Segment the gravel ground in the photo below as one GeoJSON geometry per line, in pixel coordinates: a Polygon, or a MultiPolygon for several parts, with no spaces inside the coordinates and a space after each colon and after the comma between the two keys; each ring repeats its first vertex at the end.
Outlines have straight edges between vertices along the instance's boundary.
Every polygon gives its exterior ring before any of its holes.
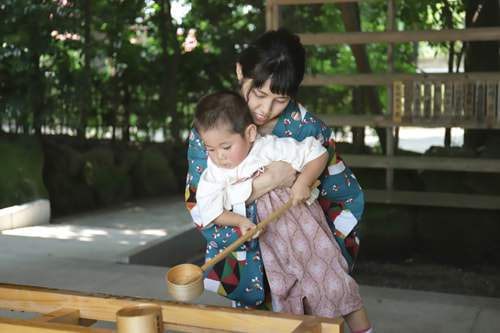
{"type": "Polygon", "coordinates": [[[410,260],[401,263],[370,261],[359,260],[354,267],[353,276],[359,284],[365,285],[406,289],[411,289],[436,292],[481,296],[500,298],[500,267],[492,265],[471,265],[460,267],[456,267],[445,264],[440,264],[410,260]]]}

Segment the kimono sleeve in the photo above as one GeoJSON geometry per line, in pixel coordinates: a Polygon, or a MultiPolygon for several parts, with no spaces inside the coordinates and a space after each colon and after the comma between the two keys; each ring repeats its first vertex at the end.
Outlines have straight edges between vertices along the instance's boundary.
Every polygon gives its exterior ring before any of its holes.
{"type": "Polygon", "coordinates": [[[266,143],[265,148],[268,154],[275,154],[274,160],[278,160],[288,162],[299,172],[302,172],[307,163],[319,157],[327,152],[327,151],[318,140],[312,137],[308,137],[300,142],[292,138],[278,138],[273,136],[274,146],[266,143]]]}
{"type": "Polygon", "coordinates": [[[197,195],[197,208],[201,221],[201,226],[204,228],[208,226],[219,216],[223,213],[226,194],[226,187],[223,183],[215,181],[210,176],[210,171],[208,168],[201,176],[199,181],[197,195]]]}

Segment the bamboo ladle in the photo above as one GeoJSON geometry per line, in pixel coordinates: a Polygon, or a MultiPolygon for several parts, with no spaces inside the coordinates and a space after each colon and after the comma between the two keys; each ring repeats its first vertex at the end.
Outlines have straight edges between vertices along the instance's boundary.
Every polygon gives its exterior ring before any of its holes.
{"type": "MultiPolygon", "coordinates": [[[[182,264],[174,266],[167,272],[166,277],[169,295],[178,301],[188,301],[198,297],[204,292],[203,273],[220,261],[252,237],[258,232],[292,206],[293,202],[290,200],[279,208],[258,224],[256,228],[248,232],[226,248],[210,260],[200,267],[192,264],[182,264]]],[[[320,181],[317,179],[310,189],[312,190],[320,185],[320,181]]]]}

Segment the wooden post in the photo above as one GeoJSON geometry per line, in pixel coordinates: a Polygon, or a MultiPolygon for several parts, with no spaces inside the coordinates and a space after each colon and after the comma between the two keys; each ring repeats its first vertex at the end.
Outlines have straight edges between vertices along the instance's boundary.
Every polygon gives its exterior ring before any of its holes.
{"type": "MultiPolygon", "coordinates": [[[[390,127],[386,129],[386,156],[394,156],[394,150],[398,148],[395,146],[394,131],[394,127],[390,127]]],[[[395,4],[394,0],[387,0],[388,12],[388,16],[387,31],[395,31],[395,4]]],[[[388,72],[393,74],[394,70],[394,43],[388,43],[388,72]]],[[[394,176],[394,170],[391,168],[386,168],[386,190],[393,190],[394,176]]],[[[390,107],[388,110],[393,113],[393,117],[396,117],[395,113],[393,99],[395,97],[393,87],[389,85],[387,90],[388,98],[387,102],[390,107]]],[[[401,114],[400,110],[398,116],[397,114],[398,119],[401,118],[401,114]]],[[[399,95],[401,95],[401,86],[399,86],[399,95]]]]}
{"type": "Polygon", "coordinates": [[[476,84],[475,105],[475,116],[476,120],[480,122],[484,121],[485,109],[485,83],[482,81],[477,81],[476,84]]]}
{"type": "Polygon", "coordinates": [[[433,111],[434,111],[433,115],[433,119],[441,119],[442,117],[442,83],[439,81],[434,81],[434,99],[433,103],[434,103],[433,111]]]}
{"type": "Polygon", "coordinates": [[[403,83],[400,81],[396,81],[393,85],[393,121],[397,123],[401,123],[402,121],[402,87],[403,83]]]}
{"type": "Polygon", "coordinates": [[[453,96],[454,100],[453,105],[453,111],[452,115],[453,119],[459,120],[463,117],[464,99],[464,83],[460,81],[455,81],[453,84],[453,96]]]}
{"type": "Polygon", "coordinates": [[[279,6],[275,4],[274,4],[272,0],[268,0],[267,2],[266,9],[266,30],[277,30],[279,27],[279,6]]]}
{"type": "Polygon", "coordinates": [[[422,82],[420,81],[414,81],[413,88],[413,119],[420,119],[422,114],[422,108],[421,103],[422,105],[422,99],[421,94],[422,96],[422,90],[421,85],[422,87],[422,82]]]}
{"type": "Polygon", "coordinates": [[[495,120],[496,114],[496,104],[497,100],[496,95],[497,86],[496,82],[488,81],[486,87],[486,119],[488,122],[492,122],[495,120]]]}
{"type": "Polygon", "coordinates": [[[497,124],[500,124],[500,80],[497,85],[497,105],[496,120],[497,124]]]}
{"type": "Polygon", "coordinates": [[[427,120],[431,118],[432,104],[432,83],[430,82],[425,82],[424,85],[423,107],[423,118],[427,120]]]}
{"type": "Polygon", "coordinates": [[[470,120],[473,118],[474,112],[474,102],[475,86],[473,82],[471,81],[467,81],[465,85],[464,107],[464,117],[466,120],[470,120]]]}
{"type": "Polygon", "coordinates": [[[449,120],[447,119],[451,119],[453,103],[453,83],[449,82],[445,82],[444,95],[444,99],[443,118],[449,120]]]}
{"type": "Polygon", "coordinates": [[[403,118],[405,122],[411,122],[413,118],[412,112],[413,96],[413,85],[412,81],[405,81],[404,84],[404,113],[403,118]]]}

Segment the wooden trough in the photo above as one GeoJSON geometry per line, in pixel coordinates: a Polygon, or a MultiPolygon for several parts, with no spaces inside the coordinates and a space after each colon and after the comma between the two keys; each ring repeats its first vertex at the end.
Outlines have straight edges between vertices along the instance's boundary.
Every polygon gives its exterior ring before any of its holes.
{"type": "Polygon", "coordinates": [[[255,310],[248,310],[206,305],[184,303],[153,299],[147,299],[74,291],[7,284],[0,284],[0,309],[35,313],[41,315],[31,319],[22,319],[7,317],[0,317],[0,332],[18,333],[69,332],[91,332],[95,333],[120,332],[116,330],[91,327],[98,321],[116,322],[116,313],[123,308],[146,303],[160,305],[162,310],[163,326],[164,330],[190,332],[326,332],[339,333],[344,332],[344,323],[342,319],[333,319],[311,316],[296,315],[255,310]]]}

